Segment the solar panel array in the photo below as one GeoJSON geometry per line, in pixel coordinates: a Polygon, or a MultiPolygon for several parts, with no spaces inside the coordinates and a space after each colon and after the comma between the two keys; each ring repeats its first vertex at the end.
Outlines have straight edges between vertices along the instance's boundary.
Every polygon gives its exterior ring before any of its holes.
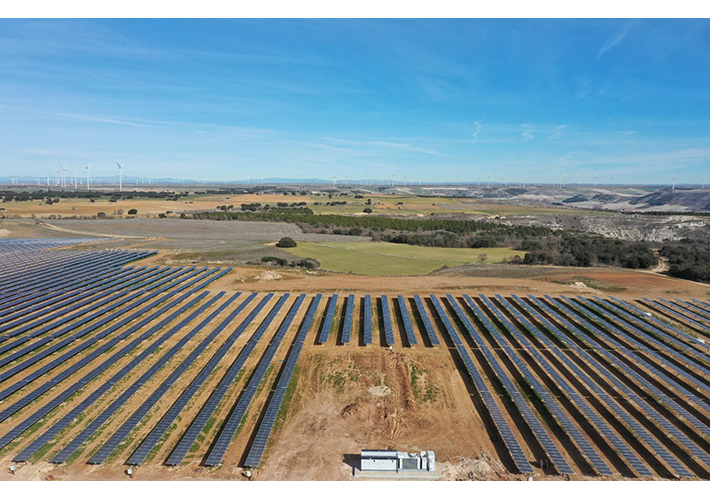
{"type": "Polygon", "coordinates": [[[13,461],[47,460],[62,464],[77,456],[90,463],[120,460],[137,466],[155,459],[170,466],[197,460],[210,467],[228,462],[254,468],[260,465],[290,388],[298,390],[293,377],[312,328],[319,344],[326,343],[334,323],[342,324],[338,345],[351,345],[353,327],[360,325],[363,345],[371,345],[375,328],[386,346],[395,346],[393,319],[399,322],[406,347],[421,349],[439,345],[442,333],[453,354],[474,394],[473,414],[480,407],[494,427],[493,439],[501,438],[518,472],[534,474],[530,459],[551,461],[559,473],[569,474],[584,470],[603,475],[710,477],[710,344],[710,305],[707,301],[663,298],[630,302],[613,298],[491,297],[428,297],[397,295],[393,317],[389,297],[383,294],[374,319],[371,295],[348,294],[339,312],[335,293],[319,313],[322,294],[310,300],[305,295],[265,294],[214,293],[202,290],[229,272],[230,268],[135,266],[135,262],[152,254],[145,251],[52,251],[72,243],[65,240],[0,240],[0,421],[3,425],[0,449],[17,446],[13,461]],[[247,431],[252,435],[246,450],[234,450],[236,433],[247,431]],[[267,385],[270,368],[276,368],[273,388],[267,385]]]}
{"type": "Polygon", "coordinates": [[[347,344],[350,342],[353,325],[353,319],[355,304],[355,298],[354,294],[350,294],[346,300],[345,307],[345,311],[342,330],[340,344],[347,344]]]}
{"type": "Polygon", "coordinates": [[[383,324],[384,332],[384,338],[385,344],[389,346],[394,346],[395,342],[391,316],[390,311],[389,300],[386,295],[382,295],[380,299],[382,320],[383,324]]]}
{"type": "Polygon", "coordinates": [[[251,445],[244,466],[249,467],[255,467],[259,465],[288,389],[297,362],[303,347],[305,339],[315,318],[315,314],[322,296],[318,294],[313,300],[306,316],[299,330],[293,346],[287,357],[283,368],[276,382],[274,393],[268,404],[251,445]]]}
{"type": "Polygon", "coordinates": [[[318,338],[318,343],[322,344],[327,342],[332,326],[338,299],[338,294],[334,294],[330,299],[327,307],[326,312],[318,338]]]}
{"type": "Polygon", "coordinates": [[[400,313],[403,323],[407,340],[409,346],[417,345],[417,340],[414,331],[413,325],[408,311],[406,305],[406,300],[402,295],[398,295],[397,298],[398,309],[400,313]]]}
{"type": "Polygon", "coordinates": [[[363,298],[363,315],[362,320],[363,342],[366,345],[371,345],[373,341],[372,320],[372,304],[370,295],[365,295],[363,298]]]}

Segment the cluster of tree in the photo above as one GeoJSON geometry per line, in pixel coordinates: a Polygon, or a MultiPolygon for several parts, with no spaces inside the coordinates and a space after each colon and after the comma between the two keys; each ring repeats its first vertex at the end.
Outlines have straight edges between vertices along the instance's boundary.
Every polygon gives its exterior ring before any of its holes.
{"type": "Polygon", "coordinates": [[[298,267],[306,269],[316,269],[320,267],[320,262],[315,259],[309,258],[302,259],[293,261],[289,263],[287,259],[271,256],[266,256],[261,258],[261,263],[271,263],[281,267],[298,267]]]}
{"type": "MultiPolygon", "coordinates": [[[[525,259],[516,259],[515,263],[586,267],[600,265],[631,268],[647,268],[656,265],[658,260],[650,245],[644,242],[630,242],[599,236],[542,227],[510,225],[485,221],[434,219],[415,219],[384,217],[359,217],[339,215],[321,215],[286,212],[281,213],[265,212],[252,213],[237,212],[226,214],[228,218],[239,220],[264,220],[296,223],[306,232],[370,236],[373,240],[421,246],[456,248],[512,247],[526,252],[525,259]]],[[[197,213],[194,218],[211,218],[215,213],[197,213]]]]}
{"type": "Polygon", "coordinates": [[[508,225],[492,222],[471,220],[429,219],[416,219],[385,217],[363,217],[328,214],[315,214],[308,208],[297,211],[240,212],[223,213],[219,212],[203,212],[194,214],[194,218],[199,219],[232,220],[251,220],[289,222],[297,224],[306,230],[317,233],[321,229],[331,232],[337,228],[341,229],[354,227],[379,231],[404,231],[416,233],[432,231],[445,231],[461,235],[474,235],[480,233],[486,236],[514,236],[520,238],[544,237],[559,231],[544,227],[508,225]]]}
{"type": "Polygon", "coordinates": [[[660,255],[668,259],[669,267],[668,274],[675,277],[691,280],[710,283],[710,250],[706,244],[689,241],[677,243],[673,245],[667,245],[661,248],[660,255]]]}
{"type": "Polygon", "coordinates": [[[516,248],[527,252],[523,260],[525,264],[545,264],[580,267],[587,267],[599,265],[637,269],[655,266],[658,262],[658,258],[648,244],[643,242],[632,242],[581,233],[573,233],[567,232],[551,238],[522,241],[516,248]]]}
{"type": "Polygon", "coordinates": [[[99,191],[73,190],[65,190],[43,189],[45,190],[24,191],[0,190],[0,199],[3,201],[28,201],[50,199],[55,200],[60,198],[64,199],[71,198],[79,198],[96,199],[104,197],[108,197],[112,201],[116,201],[120,199],[148,198],[152,199],[163,198],[178,200],[182,196],[187,196],[187,193],[177,193],[165,191],[99,191]]]}

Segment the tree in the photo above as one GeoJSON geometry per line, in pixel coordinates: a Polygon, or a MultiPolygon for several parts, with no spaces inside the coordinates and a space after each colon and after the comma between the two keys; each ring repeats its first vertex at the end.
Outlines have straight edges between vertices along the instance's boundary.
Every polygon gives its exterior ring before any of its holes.
{"type": "Polygon", "coordinates": [[[128,215],[136,215],[138,213],[137,209],[133,208],[133,209],[128,210],[128,215]]]}
{"type": "Polygon", "coordinates": [[[289,237],[282,237],[276,245],[277,247],[284,248],[292,248],[297,246],[296,242],[291,238],[289,237]]]}
{"type": "Polygon", "coordinates": [[[363,210],[364,213],[370,214],[372,213],[372,209],[368,207],[363,210]]]}

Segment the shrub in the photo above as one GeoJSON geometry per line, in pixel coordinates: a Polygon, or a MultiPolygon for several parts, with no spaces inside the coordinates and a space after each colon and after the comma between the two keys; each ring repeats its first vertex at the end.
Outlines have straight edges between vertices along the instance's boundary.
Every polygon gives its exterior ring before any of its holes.
{"type": "Polygon", "coordinates": [[[288,263],[287,259],[271,256],[266,256],[261,258],[261,262],[266,263],[272,263],[272,262],[282,267],[286,266],[288,263]]]}
{"type": "Polygon", "coordinates": [[[276,245],[277,247],[284,248],[292,248],[297,246],[296,242],[291,238],[289,237],[282,237],[276,245]]]}
{"type": "Polygon", "coordinates": [[[369,214],[373,212],[371,208],[368,207],[364,209],[363,212],[369,214]]]}
{"type": "Polygon", "coordinates": [[[133,208],[128,210],[128,215],[136,215],[138,213],[137,209],[133,208]]]}

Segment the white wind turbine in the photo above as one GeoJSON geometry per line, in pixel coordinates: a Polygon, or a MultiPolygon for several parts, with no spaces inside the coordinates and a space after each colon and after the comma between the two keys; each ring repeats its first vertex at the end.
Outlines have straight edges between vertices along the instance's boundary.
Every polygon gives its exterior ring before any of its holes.
{"type": "Polygon", "coordinates": [[[614,173],[613,178],[613,188],[615,188],[616,182],[616,173],[614,173]]]}
{"type": "Polygon", "coordinates": [[[119,173],[119,191],[123,192],[122,191],[122,187],[123,171],[123,167],[117,162],[115,163],[118,165],[119,173]]]}
{"type": "Polygon", "coordinates": [[[594,184],[595,189],[597,186],[597,182],[598,174],[595,174],[594,179],[595,179],[594,184]]]}
{"type": "Polygon", "coordinates": [[[79,168],[75,166],[74,169],[74,188],[76,191],[77,187],[77,168],[79,168]]]}
{"type": "Polygon", "coordinates": [[[581,173],[578,173],[578,187],[582,186],[581,185],[581,173]]]}
{"type": "Polygon", "coordinates": [[[704,189],[705,183],[706,178],[704,174],[702,177],[702,182],[701,189],[704,189]]]}
{"type": "Polygon", "coordinates": [[[672,183],[672,190],[675,190],[676,179],[676,175],[674,173],[672,183]]]}
{"type": "Polygon", "coordinates": [[[87,173],[87,191],[90,191],[90,168],[92,164],[90,164],[86,167],[87,173]]]}
{"type": "Polygon", "coordinates": [[[489,173],[487,176],[487,188],[490,188],[490,179],[491,175],[489,173]]]}

